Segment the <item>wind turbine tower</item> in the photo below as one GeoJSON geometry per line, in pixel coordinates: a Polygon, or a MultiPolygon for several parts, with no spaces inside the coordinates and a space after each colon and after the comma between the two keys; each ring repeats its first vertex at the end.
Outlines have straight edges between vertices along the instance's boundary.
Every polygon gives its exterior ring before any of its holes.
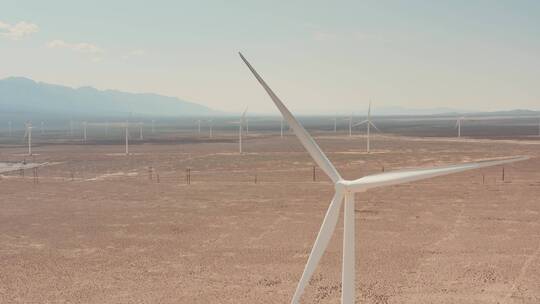
{"type": "Polygon", "coordinates": [[[234,123],[238,123],[239,127],[239,135],[238,133],[239,139],[239,153],[242,154],[243,152],[242,140],[243,132],[243,126],[246,122],[246,116],[247,108],[246,108],[241,117],[239,121],[238,121],[234,123]]]}
{"type": "Polygon", "coordinates": [[[209,119],[211,120],[208,120],[209,126],[209,138],[213,138],[213,119],[209,119]]]}
{"type": "Polygon", "coordinates": [[[458,138],[462,137],[461,136],[461,123],[464,118],[465,117],[459,117],[456,122],[455,128],[457,128],[458,134],[458,138]]]}
{"type": "Polygon", "coordinates": [[[83,123],[83,142],[87,143],[86,142],[87,140],[87,123],[85,120],[83,123]]]}
{"type": "Polygon", "coordinates": [[[344,119],[349,122],[349,137],[352,137],[352,133],[353,121],[353,117],[352,112],[350,116],[350,117],[344,119]]]}
{"type": "Polygon", "coordinates": [[[126,121],[125,126],[125,154],[128,155],[129,155],[129,121],[126,121]]]}
{"type": "Polygon", "coordinates": [[[27,122],[29,123],[26,123],[26,128],[25,137],[27,137],[28,143],[28,155],[31,156],[32,154],[32,126],[31,122],[27,122]]]}

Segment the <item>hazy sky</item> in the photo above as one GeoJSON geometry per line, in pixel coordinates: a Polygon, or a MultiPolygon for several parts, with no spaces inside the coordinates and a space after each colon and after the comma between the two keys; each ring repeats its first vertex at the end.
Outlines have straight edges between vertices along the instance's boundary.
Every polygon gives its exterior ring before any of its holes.
{"type": "Polygon", "coordinates": [[[396,106],[421,108],[442,107],[489,110],[520,108],[540,109],[540,1],[455,0],[441,1],[254,1],[48,1],[2,0],[0,7],[0,77],[25,76],[35,80],[72,86],[92,86],[102,89],[116,89],[133,92],[155,92],[201,103],[216,109],[238,112],[248,105],[251,111],[275,113],[274,106],[237,56],[237,50],[242,52],[293,111],[304,113],[363,112],[370,98],[378,106],[396,106]]]}

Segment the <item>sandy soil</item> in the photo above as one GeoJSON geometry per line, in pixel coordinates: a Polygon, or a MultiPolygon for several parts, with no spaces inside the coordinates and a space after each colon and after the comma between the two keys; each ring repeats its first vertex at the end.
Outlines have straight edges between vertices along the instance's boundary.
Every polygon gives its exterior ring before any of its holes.
{"type": "MultiPolygon", "coordinates": [[[[55,165],[39,168],[39,185],[15,172],[0,180],[0,303],[286,303],[290,301],[334,189],[320,170],[316,169],[316,181],[312,181],[313,163],[294,137],[252,136],[245,143],[246,155],[238,156],[234,140],[186,140],[179,143],[152,141],[132,145],[133,156],[122,156],[123,146],[113,144],[61,144],[36,146],[33,162],[49,162],[55,165]],[[186,184],[186,168],[191,168],[191,185],[186,184]]],[[[379,136],[371,142],[375,153],[365,154],[363,136],[350,137],[325,135],[317,139],[345,178],[353,178],[372,173],[405,167],[433,165],[511,155],[531,155],[531,160],[504,166],[506,180],[502,182],[502,167],[491,168],[371,191],[356,197],[357,240],[357,303],[540,303],[540,145],[508,141],[450,141],[379,136]]],[[[303,303],[340,303],[341,223],[303,299],[303,303]]],[[[25,145],[0,147],[0,161],[21,161],[25,145]]]]}

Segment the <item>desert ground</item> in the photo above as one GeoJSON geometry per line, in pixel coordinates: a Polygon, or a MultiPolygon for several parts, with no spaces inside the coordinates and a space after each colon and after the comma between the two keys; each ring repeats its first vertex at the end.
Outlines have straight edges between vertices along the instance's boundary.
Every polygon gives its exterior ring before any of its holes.
{"type": "MultiPolygon", "coordinates": [[[[320,169],[313,170],[314,163],[294,136],[288,132],[283,139],[275,132],[252,131],[244,141],[244,156],[237,153],[236,133],[232,130],[217,131],[213,140],[193,132],[149,134],[141,142],[134,133],[129,156],[123,155],[124,147],[120,135],[115,139],[96,139],[90,133],[87,144],[76,140],[57,140],[58,136],[35,134],[34,157],[25,157],[26,147],[20,139],[0,144],[0,162],[16,162],[49,163],[37,170],[37,180],[32,171],[3,173],[0,184],[0,303],[289,303],[333,193],[333,187],[320,169]],[[191,171],[191,183],[187,184],[187,168],[191,171]]],[[[357,178],[367,174],[409,167],[440,165],[504,156],[529,155],[532,159],[514,164],[478,170],[402,185],[376,189],[356,196],[356,303],[540,303],[540,140],[532,136],[518,137],[513,131],[503,132],[504,138],[494,138],[495,132],[505,128],[477,128],[477,137],[452,138],[447,127],[444,134],[425,136],[409,128],[405,134],[376,134],[372,139],[372,154],[365,153],[365,138],[361,130],[349,137],[343,132],[313,131],[315,138],[345,178],[357,178]]],[[[303,298],[303,303],[339,303],[340,293],[342,220],[303,298]]],[[[464,137],[474,131],[463,126],[464,137]]]]}

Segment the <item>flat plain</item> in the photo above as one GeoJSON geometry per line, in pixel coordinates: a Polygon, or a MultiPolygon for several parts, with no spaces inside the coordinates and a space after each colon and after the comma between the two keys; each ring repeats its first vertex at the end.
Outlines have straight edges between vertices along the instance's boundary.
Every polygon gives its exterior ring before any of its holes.
{"type": "MultiPolygon", "coordinates": [[[[295,137],[288,132],[284,138],[268,132],[253,132],[244,141],[244,155],[238,155],[235,133],[219,133],[212,139],[192,134],[149,136],[143,141],[132,140],[131,155],[124,156],[122,142],[90,141],[84,144],[77,140],[51,143],[37,135],[32,162],[49,162],[48,166],[39,168],[37,182],[31,171],[4,173],[0,182],[0,303],[286,303],[290,301],[333,192],[331,183],[315,165],[295,137]],[[192,182],[187,184],[187,168],[192,182]]],[[[440,165],[505,156],[529,155],[532,159],[514,164],[466,172],[408,184],[371,190],[356,197],[357,303],[540,303],[540,141],[536,138],[513,138],[510,133],[503,140],[463,138],[375,135],[372,139],[372,153],[365,153],[365,137],[360,133],[350,137],[342,133],[314,132],[315,138],[345,178],[357,178],[367,174],[410,167],[440,165]]],[[[340,293],[342,220],[303,298],[303,303],[339,303],[340,293]]],[[[21,161],[26,151],[24,144],[0,145],[0,161],[21,161]]]]}

